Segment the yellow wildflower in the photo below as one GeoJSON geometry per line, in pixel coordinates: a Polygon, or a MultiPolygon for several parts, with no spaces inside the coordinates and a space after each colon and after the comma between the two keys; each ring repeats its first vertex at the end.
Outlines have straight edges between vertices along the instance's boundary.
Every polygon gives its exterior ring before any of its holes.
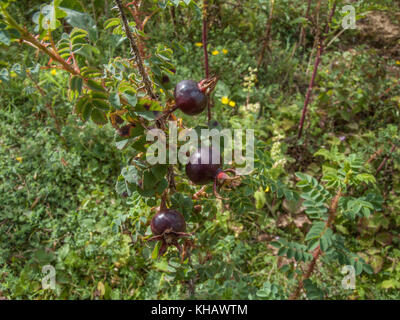
{"type": "Polygon", "coordinates": [[[213,52],[212,50],[212,55],[218,55],[219,53],[219,51],[218,50],[214,50],[213,52]]]}
{"type": "Polygon", "coordinates": [[[395,64],[400,65],[400,61],[399,60],[395,62],[397,63],[395,64]]]}
{"type": "Polygon", "coordinates": [[[222,105],[223,104],[228,104],[229,102],[229,101],[228,97],[225,96],[221,98],[222,105]]]}
{"type": "Polygon", "coordinates": [[[234,107],[235,107],[236,103],[235,102],[231,100],[229,103],[229,106],[234,107]]]}
{"type": "Polygon", "coordinates": [[[222,50],[223,54],[227,54],[228,52],[228,50],[226,49],[224,49],[222,50]]]}
{"type": "Polygon", "coordinates": [[[270,187],[268,185],[265,190],[265,193],[268,193],[270,189],[270,187]]]}
{"type": "Polygon", "coordinates": [[[52,69],[50,73],[51,73],[51,75],[55,76],[57,74],[57,70],[56,69],[52,69]]]}
{"type": "Polygon", "coordinates": [[[18,162],[22,163],[22,157],[16,157],[16,159],[18,162]]]}
{"type": "Polygon", "coordinates": [[[202,42],[197,42],[196,41],[195,46],[200,47],[204,46],[203,45],[202,42]]]}
{"type": "Polygon", "coordinates": [[[161,93],[164,93],[164,90],[161,88],[159,89],[161,93]]]}

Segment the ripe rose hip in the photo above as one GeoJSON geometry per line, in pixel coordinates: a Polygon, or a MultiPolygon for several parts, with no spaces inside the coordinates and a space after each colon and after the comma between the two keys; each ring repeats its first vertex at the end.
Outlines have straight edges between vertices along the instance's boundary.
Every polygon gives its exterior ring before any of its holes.
{"type": "Polygon", "coordinates": [[[167,231],[170,232],[184,232],[186,229],[186,224],[183,215],[179,212],[175,210],[166,209],[159,212],[154,216],[151,222],[151,229],[154,235],[160,235],[167,231]]]}
{"type": "Polygon", "coordinates": [[[191,115],[196,115],[201,113],[207,106],[207,96],[215,87],[217,81],[217,77],[210,77],[212,78],[205,79],[199,82],[192,80],[184,80],[178,83],[175,88],[174,93],[176,107],[186,114],[191,115]]]}
{"type": "Polygon", "coordinates": [[[162,241],[161,245],[159,249],[158,255],[161,256],[166,252],[168,246],[173,245],[178,249],[181,254],[182,251],[181,247],[177,240],[180,238],[189,236],[189,234],[185,233],[186,229],[186,224],[183,215],[179,212],[175,210],[167,209],[162,209],[151,219],[151,229],[154,236],[147,241],[162,241]]]}
{"type": "Polygon", "coordinates": [[[198,185],[203,185],[208,183],[214,180],[217,174],[221,169],[221,157],[219,151],[214,148],[210,147],[201,147],[194,152],[191,156],[185,170],[189,180],[198,185]],[[213,156],[215,161],[213,162],[213,156]]]}
{"type": "Polygon", "coordinates": [[[186,114],[191,115],[195,115],[199,114],[206,108],[207,104],[207,96],[200,89],[197,82],[193,80],[183,80],[176,85],[174,93],[176,105],[180,110],[186,114]]]}
{"type": "MultiPolygon", "coordinates": [[[[236,176],[232,178],[228,176],[225,172],[236,172],[232,169],[221,170],[222,159],[219,151],[212,147],[207,147],[203,146],[195,151],[190,157],[188,163],[185,168],[186,174],[190,181],[198,185],[205,185],[210,182],[214,181],[213,188],[214,194],[217,198],[221,198],[217,191],[217,184],[218,182],[222,183],[227,180],[232,180],[238,178],[236,176]]],[[[197,194],[201,193],[204,189],[202,189],[193,196],[196,198],[197,194]]]]}

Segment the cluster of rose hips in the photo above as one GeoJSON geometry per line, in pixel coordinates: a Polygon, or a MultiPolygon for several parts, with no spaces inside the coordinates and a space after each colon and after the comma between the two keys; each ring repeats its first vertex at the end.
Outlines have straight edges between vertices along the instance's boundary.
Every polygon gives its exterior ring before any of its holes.
{"type": "MultiPolygon", "coordinates": [[[[216,149],[210,146],[202,146],[191,155],[185,169],[186,175],[193,184],[206,186],[209,183],[213,182],[213,186],[214,194],[217,198],[221,198],[216,189],[218,182],[234,179],[228,176],[226,172],[235,172],[231,169],[221,170],[221,155],[216,149]]],[[[166,208],[165,204],[162,200],[159,213],[155,214],[151,221],[151,228],[153,235],[148,241],[161,241],[161,245],[158,253],[161,257],[170,245],[175,245],[181,254],[182,250],[178,242],[179,238],[190,236],[186,232],[186,225],[184,217],[180,212],[166,208]]],[[[179,109],[184,113],[190,115],[196,115],[201,113],[207,106],[208,96],[214,88],[217,80],[214,77],[197,82],[192,80],[183,80],[177,84],[174,91],[175,107],[173,110],[179,109]]]]}

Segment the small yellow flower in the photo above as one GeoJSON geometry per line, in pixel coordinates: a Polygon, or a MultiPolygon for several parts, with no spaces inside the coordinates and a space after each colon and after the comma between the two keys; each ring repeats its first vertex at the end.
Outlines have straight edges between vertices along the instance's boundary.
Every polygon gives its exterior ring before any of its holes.
{"type": "Polygon", "coordinates": [[[400,61],[396,61],[396,65],[400,65],[400,61]]]}
{"type": "Polygon", "coordinates": [[[18,162],[22,163],[22,157],[16,157],[16,159],[18,162]]]}
{"type": "Polygon", "coordinates": [[[159,89],[161,93],[164,93],[164,90],[161,88],[159,89]]]}
{"type": "Polygon", "coordinates": [[[222,105],[223,104],[228,104],[229,102],[229,101],[228,97],[225,96],[221,98],[222,105]]]}
{"type": "Polygon", "coordinates": [[[265,193],[268,193],[270,189],[270,187],[268,185],[265,190],[265,193]]]}
{"type": "Polygon", "coordinates": [[[234,107],[235,107],[236,103],[233,101],[229,101],[229,106],[234,107]]]}
{"type": "Polygon", "coordinates": [[[329,74],[329,70],[324,71],[328,74],[329,74]]]}
{"type": "Polygon", "coordinates": [[[218,50],[214,50],[213,52],[212,50],[212,55],[218,55],[219,53],[219,51],[218,50]]]}
{"type": "Polygon", "coordinates": [[[56,69],[52,69],[50,73],[51,73],[51,75],[55,76],[57,74],[57,70],[56,69]]]}
{"type": "Polygon", "coordinates": [[[203,45],[202,42],[197,42],[196,41],[195,46],[200,47],[204,46],[203,45]]]}
{"type": "Polygon", "coordinates": [[[228,50],[226,49],[224,49],[222,50],[223,54],[227,54],[228,52],[228,50]]]}

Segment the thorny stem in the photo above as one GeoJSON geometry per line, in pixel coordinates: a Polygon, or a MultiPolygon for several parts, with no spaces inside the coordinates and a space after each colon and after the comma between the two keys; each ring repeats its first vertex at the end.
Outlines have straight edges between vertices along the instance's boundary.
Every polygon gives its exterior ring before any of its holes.
{"type": "MultiPolygon", "coordinates": [[[[298,45],[300,46],[304,41],[305,33],[305,28],[303,24],[302,25],[300,33],[298,45]]],[[[308,22],[309,18],[309,12],[310,14],[312,0],[308,0],[307,9],[306,8],[305,18],[308,22]]]]}
{"type": "Polygon", "coordinates": [[[267,21],[265,34],[262,47],[261,50],[257,65],[257,69],[259,69],[261,65],[264,58],[264,54],[266,49],[268,48],[269,44],[271,29],[273,17],[274,8],[274,4],[275,0],[270,0],[271,7],[270,8],[269,17],[267,21]]]}
{"type": "Polygon", "coordinates": [[[320,37],[316,56],[315,61],[313,73],[310,81],[305,100],[299,125],[298,134],[298,139],[300,139],[302,135],[302,132],[307,110],[308,105],[310,101],[311,95],[313,89],[321,58],[324,48],[324,42],[325,38],[324,38],[329,31],[330,24],[336,9],[336,0],[331,9],[327,23],[325,27],[325,35],[320,37]]]}
{"type": "MultiPolygon", "coordinates": [[[[210,77],[209,70],[208,54],[207,47],[207,16],[208,0],[203,0],[203,10],[202,15],[203,13],[202,28],[202,39],[204,55],[204,59],[205,77],[207,79],[210,77]]],[[[212,121],[211,120],[211,109],[210,98],[211,97],[207,96],[207,104],[208,122],[212,121]]]]}
{"type": "MultiPolygon", "coordinates": [[[[303,288],[305,280],[309,279],[314,271],[316,264],[318,260],[322,254],[322,249],[321,251],[319,244],[313,253],[313,258],[309,265],[308,264],[307,270],[300,281],[299,281],[297,286],[293,293],[290,295],[289,300],[295,300],[299,297],[300,293],[303,288]]],[[[325,229],[324,232],[331,227],[337,211],[339,201],[342,195],[340,188],[333,198],[328,212],[329,216],[327,221],[325,225],[325,229]]]]}
{"type": "Polygon", "coordinates": [[[385,157],[377,169],[375,175],[379,175],[378,174],[386,164],[390,156],[390,154],[391,154],[395,151],[396,147],[396,145],[393,145],[388,155],[386,156],[385,157]]]}
{"type": "MultiPolygon", "coordinates": [[[[0,12],[4,17],[7,23],[14,28],[18,30],[21,35],[20,40],[21,43],[25,43],[44,53],[51,58],[51,60],[61,65],[63,69],[72,75],[81,77],[85,84],[89,81],[81,75],[79,68],[73,56],[72,55],[74,66],[70,65],[67,61],[60,57],[58,53],[51,48],[49,48],[41,42],[26,29],[20,26],[6,10],[0,8],[0,12]]],[[[139,118],[139,122],[146,130],[148,129],[141,118],[139,118]]],[[[124,97],[120,97],[122,103],[128,106],[128,103],[124,97]]],[[[119,2],[121,0],[115,0],[119,2]]]]}
{"type": "MultiPolygon", "coordinates": [[[[51,103],[47,102],[45,102],[45,104],[51,116],[54,120],[56,128],[59,134],[61,134],[61,128],[51,103]]],[[[46,94],[44,90],[40,86],[34,79],[29,72],[27,75],[31,80],[34,84],[37,89],[43,98],[46,98],[46,94]]]]}
{"type": "Polygon", "coordinates": [[[22,39],[28,43],[32,44],[34,46],[48,55],[52,60],[57,62],[62,65],[64,69],[73,75],[80,75],[78,71],[69,64],[62,58],[56,52],[50,48],[48,48],[35,38],[35,37],[25,30],[25,31],[21,36],[22,39]]]}
{"type": "MultiPolygon", "coordinates": [[[[269,46],[270,36],[273,17],[274,8],[274,4],[275,0],[270,0],[271,7],[270,8],[269,17],[267,21],[265,35],[263,40],[263,44],[261,50],[260,55],[258,59],[257,66],[257,71],[259,74],[261,65],[264,59],[264,55],[265,51],[269,46]]],[[[263,113],[263,105],[260,105],[259,113],[258,114],[257,119],[260,119],[263,113]]],[[[249,103],[249,98],[250,92],[248,92],[246,103],[246,107],[249,103]]],[[[264,68],[267,69],[267,67],[264,68]]]]}
{"type": "MultiPolygon", "coordinates": [[[[146,17],[142,20],[140,18],[141,13],[140,12],[141,3],[135,1],[125,5],[135,20],[136,26],[139,30],[144,31],[144,27],[147,22],[152,16],[158,12],[159,11],[153,11],[150,15],[146,17]]],[[[137,37],[137,42],[138,48],[142,58],[144,59],[145,55],[145,49],[143,44],[145,39],[142,35],[137,37]]]]}
{"type": "MultiPolygon", "coordinates": [[[[293,58],[295,53],[302,43],[304,43],[305,33],[305,27],[302,23],[302,26],[300,32],[299,39],[298,41],[293,48],[290,58],[291,59],[293,58]]],[[[309,15],[311,8],[311,4],[312,0],[308,0],[308,3],[307,8],[305,14],[305,18],[308,22],[310,19],[309,20],[309,15]]],[[[285,81],[287,79],[288,73],[287,73],[285,77],[285,81]]]]}
{"type": "Polygon", "coordinates": [[[156,97],[152,89],[152,85],[148,75],[145,69],[141,55],[132,33],[130,31],[128,22],[122,6],[121,0],[115,0],[117,4],[118,8],[123,24],[125,32],[130,44],[131,50],[131,54],[133,54],[135,59],[138,66],[139,71],[143,79],[146,91],[149,96],[154,99],[156,97]]]}
{"type": "Polygon", "coordinates": [[[369,159],[368,159],[366,163],[368,163],[366,164],[370,163],[375,160],[377,156],[378,156],[383,152],[383,148],[379,148],[375,153],[371,155],[369,159]]]}

